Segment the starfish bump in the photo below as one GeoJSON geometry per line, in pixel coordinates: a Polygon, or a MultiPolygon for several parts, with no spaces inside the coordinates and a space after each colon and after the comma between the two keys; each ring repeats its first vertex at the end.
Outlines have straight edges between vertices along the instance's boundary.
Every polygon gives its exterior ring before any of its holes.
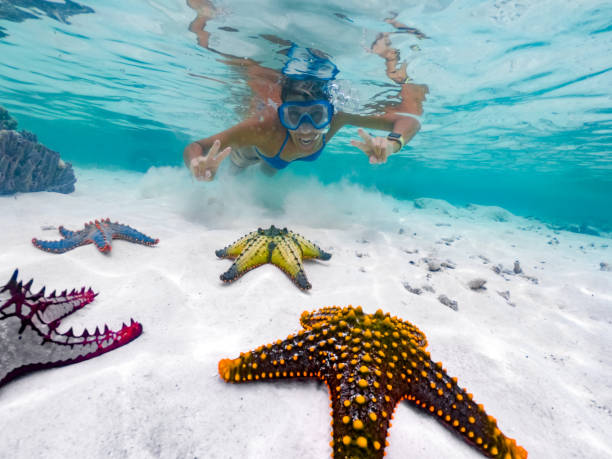
{"type": "Polygon", "coordinates": [[[487,456],[502,459],[524,459],[528,453],[500,431],[494,418],[486,414],[483,407],[472,400],[472,395],[458,386],[456,379],[448,376],[441,363],[434,363],[425,349],[427,344],[425,335],[415,326],[377,310],[376,314],[364,314],[361,307],[329,307],[301,315],[302,329],[296,334],[246,353],[241,353],[237,359],[222,359],[218,366],[221,379],[233,383],[288,378],[318,378],[328,384],[332,410],[333,458],[383,458],[391,418],[397,403],[407,400],[431,415],[487,456]]]}
{"type": "Polygon", "coordinates": [[[64,291],[58,294],[54,291],[49,296],[45,296],[45,288],[36,294],[30,291],[32,280],[25,284],[17,281],[18,272],[16,269],[9,282],[0,289],[0,387],[21,374],[39,369],[67,365],[90,359],[113,350],[130,342],[140,336],[143,326],[132,320],[117,331],[109,330],[107,325],[102,332],[97,328],[92,334],[85,330],[80,336],[74,334],[72,328],[65,333],[59,333],[59,329],[62,319],[92,302],[96,295],[91,289],[64,291]]]}
{"type": "Polygon", "coordinates": [[[94,243],[101,253],[109,253],[112,248],[112,239],[121,239],[140,244],[151,246],[158,243],[160,239],[154,239],[126,225],[116,222],[112,222],[108,219],[95,220],[85,224],[83,229],[78,231],[71,231],[62,226],[59,227],[59,231],[63,238],[58,241],[43,241],[35,238],[31,241],[36,247],[42,250],[54,253],[63,253],[83,245],[94,243]]]}
{"type": "Polygon", "coordinates": [[[223,258],[236,259],[229,269],[219,277],[226,283],[232,282],[247,272],[264,264],[271,263],[278,267],[287,274],[300,289],[307,290],[312,287],[306,276],[302,263],[302,259],[312,259],[329,260],[331,255],[300,235],[284,228],[280,229],[273,225],[265,231],[261,228],[244,236],[229,246],[215,252],[218,257],[223,258]]]}

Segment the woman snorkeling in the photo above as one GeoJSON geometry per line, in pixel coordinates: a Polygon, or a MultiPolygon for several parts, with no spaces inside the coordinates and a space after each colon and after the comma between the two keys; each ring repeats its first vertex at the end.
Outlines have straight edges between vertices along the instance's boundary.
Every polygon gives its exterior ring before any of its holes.
{"type": "MultiPolygon", "coordinates": [[[[251,88],[259,100],[272,101],[243,121],[228,129],[212,136],[191,143],[184,149],[183,160],[197,180],[212,181],[221,163],[229,156],[235,170],[240,170],[258,163],[269,173],[286,167],[293,161],[314,161],[320,156],[325,146],[342,127],[348,125],[389,132],[386,136],[375,137],[359,129],[360,140],[354,140],[350,143],[367,155],[371,164],[381,164],[386,162],[389,156],[399,151],[420,130],[420,123],[416,117],[422,115],[422,104],[428,91],[427,86],[410,84],[405,73],[405,66],[395,70],[400,54],[391,52],[390,43],[386,36],[377,38],[372,51],[384,58],[387,63],[387,75],[400,85],[398,104],[385,104],[380,115],[360,115],[345,112],[334,107],[331,87],[338,71],[334,64],[316,50],[302,48],[292,45],[288,52],[289,59],[280,76],[278,72],[262,67],[250,60],[236,59],[222,54],[229,65],[238,65],[246,70],[251,88]],[[392,66],[395,73],[389,74],[392,66]]],[[[207,9],[191,24],[190,30],[198,33],[200,45],[208,47],[208,34],[203,35],[206,21],[212,13],[207,9]]],[[[207,1],[203,1],[204,6],[213,6],[207,1]]]]}
{"type": "MultiPolygon", "coordinates": [[[[281,103],[278,107],[268,106],[250,118],[222,132],[189,144],[184,151],[184,162],[198,180],[212,181],[221,163],[229,156],[236,167],[241,168],[262,162],[272,169],[283,169],[294,161],[314,161],[319,157],[327,142],[344,126],[349,125],[390,132],[386,137],[374,137],[359,128],[360,141],[354,140],[350,143],[364,152],[369,158],[371,164],[385,163],[390,155],[399,151],[421,129],[418,119],[399,113],[390,111],[381,115],[356,115],[339,111],[335,113],[327,90],[328,82],[316,79],[296,80],[287,77],[282,84],[281,103]]],[[[410,113],[417,116],[422,114],[422,102],[425,98],[426,87],[406,83],[400,91],[401,103],[399,108],[405,113],[410,113]]]]}

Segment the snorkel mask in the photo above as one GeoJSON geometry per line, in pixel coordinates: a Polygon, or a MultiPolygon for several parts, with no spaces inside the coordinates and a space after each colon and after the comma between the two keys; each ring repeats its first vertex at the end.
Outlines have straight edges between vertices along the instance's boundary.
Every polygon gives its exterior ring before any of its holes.
{"type": "Polygon", "coordinates": [[[327,87],[330,81],[334,79],[338,71],[337,67],[325,56],[320,52],[293,44],[287,54],[288,59],[281,72],[289,81],[299,87],[300,83],[316,82],[314,92],[311,87],[305,91],[298,89],[295,93],[306,94],[305,98],[311,100],[301,101],[288,101],[281,104],[277,109],[280,122],[287,129],[293,131],[298,129],[300,125],[306,121],[313,125],[315,129],[323,129],[330,124],[334,111],[334,105],[327,100],[329,94],[327,87]]]}
{"type": "Polygon", "coordinates": [[[313,125],[315,129],[322,129],[326,127],[330,124],[334,111],[333,105],[328,100],[315,100],[311,101],[293,101],[285,102],[278,107],[278,115],[281,123],[287,130],[297,130],[302,123],[306,120],[313,125]]]}

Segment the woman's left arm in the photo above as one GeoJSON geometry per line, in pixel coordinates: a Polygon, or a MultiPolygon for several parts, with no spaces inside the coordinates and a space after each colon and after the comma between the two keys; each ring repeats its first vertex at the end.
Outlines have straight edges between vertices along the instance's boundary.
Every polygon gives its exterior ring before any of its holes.
{"type": "Polygon", "coordinates": [[[362,129],[357,130],[362,141],[352,140],[351,144],[364,152],[369,158],[371,164],[378,164],[385,163],[390,155],[398,151],[415,136],[420,129],[420,122],[413,117],[401,113],[410,113],[416,115],[422,115],[422,103],[428,90],[426,85],[412,85],[408,84],[403,86],[401,93],[402,101],[397,106],[387,107],[386,113],[379,115],[356,115],[341,112],[334,116],[336,122],[332,124],[332,136],[342,125],[350,125],[362,128],[381,130],[390,132],[386,137],[379,137],[371,136],[362,129]]]}

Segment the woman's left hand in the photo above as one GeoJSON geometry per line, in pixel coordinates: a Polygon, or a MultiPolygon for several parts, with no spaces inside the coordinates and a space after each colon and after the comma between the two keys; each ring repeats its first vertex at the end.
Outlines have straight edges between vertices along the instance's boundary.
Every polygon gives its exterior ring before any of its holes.
{"type": "Polygon", "coordinates": [[[358,133],[363,140],[363,142],[352,140],[351,144],[364,152],[369,158],[370,164],[381,164],[386,163],[389,156],[395,152],[395,142],[391,141],[384,137],[373,137],[367,133],[362,129],[358,129],[358,133]]]}

